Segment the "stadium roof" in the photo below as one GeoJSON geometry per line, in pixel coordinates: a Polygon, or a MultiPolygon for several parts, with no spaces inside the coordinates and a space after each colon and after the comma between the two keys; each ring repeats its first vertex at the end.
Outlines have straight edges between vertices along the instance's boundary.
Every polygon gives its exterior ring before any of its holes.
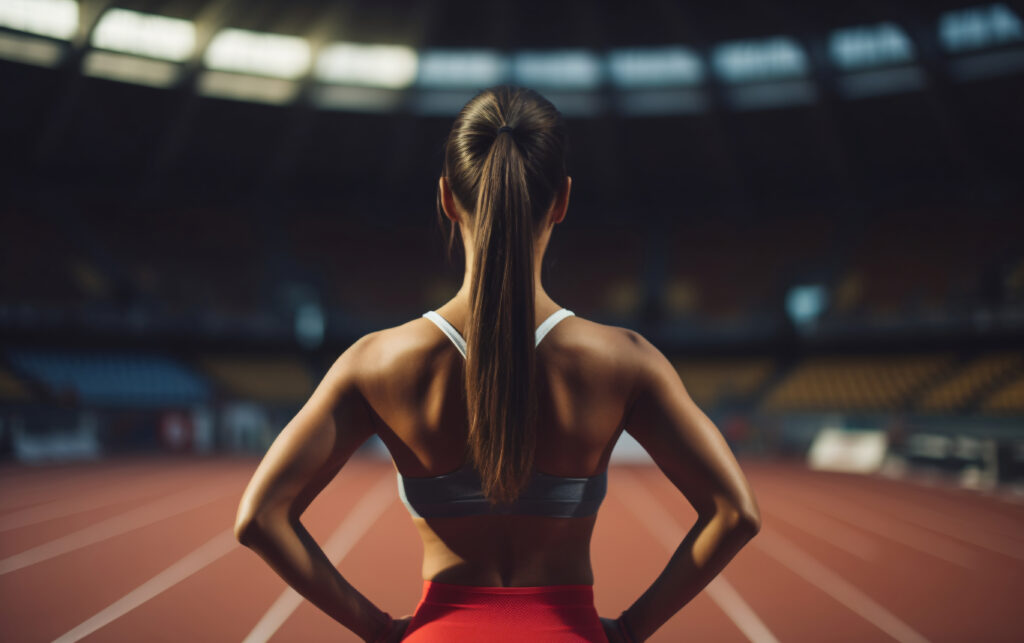
{"type": "Polygon", "coordinates": [[[201,189],[205,183],[213,193],[257,187],[333,198],[347,186],[374,187],[415,204],[432,191],[438,149],[452,115],[478,88],[503,81],[533,86],[546,93],[572,122],[573,170],[579,180],[576,204],[593,202],[646,213],[679,210],[679,202],[659,196],[667,182],[685,186],[684,205],[717,204],[734,211],[762,211],[784,204],[899,196],[923,189],[995,196],[1015,188],[1021,160],[1007,142],[1021,139],[1021,121],[1012,111],[1024,69],[1024,36],[1019,15],[1005,2],[976,5],[944,1],[919,4],[787,2],[681,3],[659,0],[630,3],[521,1],[361,2],[251,0],[122,2],[59,0],[10,0],[0,10],[0,71],[7,90],[2,131],[15,153],[7,156],[9,175],[57,174],[74,183],[201,189]]]}

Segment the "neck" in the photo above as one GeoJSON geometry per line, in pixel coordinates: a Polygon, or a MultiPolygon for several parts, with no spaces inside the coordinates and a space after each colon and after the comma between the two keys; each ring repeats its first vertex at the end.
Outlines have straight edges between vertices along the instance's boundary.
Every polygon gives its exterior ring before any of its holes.
{"type": "MultiPolygon", "coordinates": [[[[534,273],[534,286],[535,310],[539,311],[557,306],[544,289],[541,279],[541,271],[544,254],[535,252],[534,273]]],[[[465,272],[461,287],[453,298],[453,300],[463,301],[468,305],[473,273],[474,258],[471,249],[466,254],[465,272]]]]}

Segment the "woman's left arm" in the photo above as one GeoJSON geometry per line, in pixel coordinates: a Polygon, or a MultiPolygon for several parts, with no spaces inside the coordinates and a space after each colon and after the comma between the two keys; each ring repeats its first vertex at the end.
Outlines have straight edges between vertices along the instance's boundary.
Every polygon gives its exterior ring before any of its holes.
{"type": "Polygon", "coordinates": [[[240,543],[255,551],[295,590],[337,621],[368,642],[388,628],[392,619],[344,579],[299,520],[303,512],[358,448],[374,431],[370,408],[359,388],[360,361],[373,337],[372,333],[357,341],[337,359],[302,408],[275,439],[257,468],[242,496],[235,521],[235,534],[240,543]]]}

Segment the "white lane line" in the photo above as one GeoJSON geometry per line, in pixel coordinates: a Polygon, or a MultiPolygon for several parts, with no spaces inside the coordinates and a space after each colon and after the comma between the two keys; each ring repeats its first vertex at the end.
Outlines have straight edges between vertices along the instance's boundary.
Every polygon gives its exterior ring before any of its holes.
{"type": "Polygon", "coordinates": [[[748,604],[726,579],[723,574],[720,574],[705,587],[709,595],[752,643],[779,643],[776,638],[748,604]]]}
{"type": "MultiPolygon", "coordinates": [[[[394,475],[387,474],[355,505],[331,536],[323,547],[323,551],[331,562],[337,566],[397,497],[394,475]]],[[[277,599],[245,638],[243,643],[266,643],[305,599],[289,586],[277,599]]]]}
{"type": "Polygon", "coordinates": [[[84,638],[194,574],[222,557],[239,545],[233,533],[233,528],[229,528],[219,534],[96,614],[57,638],[53,643],[72,643],[84,638]]]}
{"type": "Polygon", "coordinates": [[[766,553],[809,582],[901,643],[927,643],[927,639],[880,604],[837,574],[800,549],[776,531],[768,529],[761,532],[753,542],[766,553]]]}
{"type": "MultiPolygon", "coordinates": [[[[651,492],[628,471],[621,469],[616,469],[613,474],[615,483],[609,487],[622,496],[623,504],[636,515],[658,541],[671,553],[675,552],[687,531],[667,514],[663,506],[656,500],[651,492]]],[[[777,639],[756,613],[720,572],[704,589],[712,600],[750,641],[756,643],[778,643],[777,639]]]]}
{"type": "MultiPolygon", "coordinates": [[[[233,485],[227,489],[212,482],[197,488],[192,488],[161,499],[149,504],[109,518],[61,537],[0,560],[0,576],[14,571],[125,533],[182,513],[232,494],[241,492],[233,485]]],[[[223,476],[216,481],[224,480],[223,476]]]]}
{"type": "Polygon", "coordinates": [[[873,562],[877,560],[879,548],[877,543],[856,533],[849,528],[835,520],[821,515],[813,516],[808,513],[802,515],[798,512],[780,511],[778,507],[765,505],[763,512],[772,518],[785,522],[809,535],[848,552],[868,562],[873,562]]]}
{"type": "Polygon", "coordinates": [[[948,538],[857,507],[849,503],[840,500],[833,494],[825,500],[814,498],[788,488],[785,493],[793,500],[862,530],[872,532],[920,552],[950,563],[972,570],[977,568],[978,558],[977,553],[948,538]]]}
{"type": "MultiPolygon", "coordinates": [[[[158,493],[159,489],[156,485],[146,486],[134,483],[128,486],[123,483],[112,483],[109,487],[114,488],[114,492],[109,492],[106,486],[95,497],[83,499],[71,498],[60,499],[13,512],[0,517],[0,533],[10,530],[72,515],[158,493]]],[[[148,483],[152,481],[147,479],[140,482],[148,483]]],[[[168,480],[162,480],[165,484],[168,480]]]]}

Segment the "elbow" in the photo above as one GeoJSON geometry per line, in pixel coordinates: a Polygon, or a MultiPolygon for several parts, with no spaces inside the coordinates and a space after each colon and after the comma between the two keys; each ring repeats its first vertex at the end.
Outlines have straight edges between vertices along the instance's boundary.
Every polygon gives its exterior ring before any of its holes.
{"type": "Polygon", "coordinates": [[[749,534],[751,538],[760,532],[762,522],[760,512],[756,510],[752,512],[744,512],[741,517],[740,523],[745,531],[749,534]]]}
{"type": "Polygon", "coordinates": [[[736,513],[735,525],[737,529],[748,535],[751,538],[757,534],[761,528],[762,520],[760,511],[756,501],[751,500],[750,502],[744,504],[736,513]]]}
{"type": "Polygon", "coordinates": [[[240,507],[234,523],[234,534],[239,543],[250,548],[257,547],[272,538],[287,526],[288,520],[280,513],[276,511],[250,511],[244,510],[240,507]]]}
{"type": "Polygon", "coordinates": [[[751,503],[734,507],[724,514],[728,529],[734,532],[741,534],[745,537],[752,538],[760,531],[762,522],[761,515],[756,503],[751,503]]]}
{"type": "Polygon", "coordinates": [[[244,503],[239,505],[234,523],[234,534],[237,541],[241,544],[247,547],[251,547],[255,539],[262,530],[264,521],[260,512],[244,503]]]}
{"type": "Polygon", "coordinates": [[[709,508],[707,514],[709,518],[719,521],[724,529],[751,538],[760,531],[762,521],[760,510],[755,498],[750,494],[742,498],[717,498],[713,508],[709,508]]]}
{"type": "Polygon", "coordinates": [[[257,527],[257,523],[255,519],[251,517],[238,517],[234,524],[234,534],[237,541],[244,546],[249,546],[253,539],[253,535],[257,527]]]}

